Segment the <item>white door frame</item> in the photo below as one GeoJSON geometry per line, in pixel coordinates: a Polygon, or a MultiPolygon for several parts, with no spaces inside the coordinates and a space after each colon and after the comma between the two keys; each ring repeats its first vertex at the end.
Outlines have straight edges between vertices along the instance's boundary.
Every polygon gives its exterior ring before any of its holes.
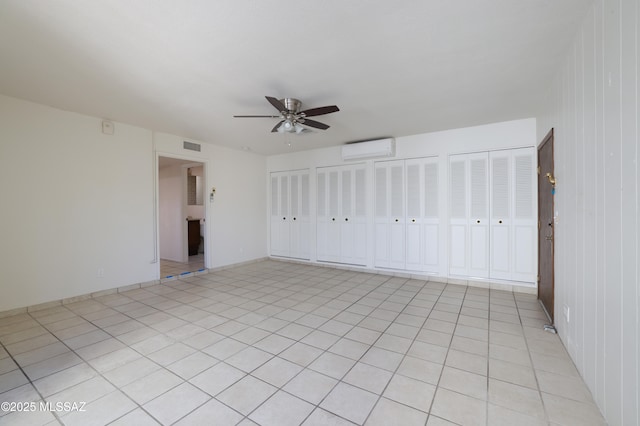
{"type": "Polygon", "coordinates": [[[186,220],[186,206],[187,202],[186,185],[186,168],[203,165],[203,183],[204,231],[202,232],[204,236],[204,268],[210,268],[211,262],[211,255],[208,244],[209,238],[210,209],[207,196],[208,178],[208,160],[201,158],[182,155],[169,152],[155,151],[154,184],[154,211],[155,233],[154,237],[155,247],[155,257],[154,262],[157,263],[157,276],[160,277],[160,231],[159,216],[160,212],[159,199],[159,157],[165,157],[185,161],[185,164],[181,165],[184,170],[182,177],[182,199],[181,214],[185,219],[183,223],[182,242],[183,259],[188,260],[188,229],[186,220]]]}

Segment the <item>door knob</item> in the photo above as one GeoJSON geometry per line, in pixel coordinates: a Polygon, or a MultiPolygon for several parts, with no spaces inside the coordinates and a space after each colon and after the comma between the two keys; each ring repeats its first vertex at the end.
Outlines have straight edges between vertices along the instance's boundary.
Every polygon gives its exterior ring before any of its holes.
{"type": "Polygon", "coordinates": [[[412,219],[412,223],[415,223],[416,221],[416,219],[412,219]]]}
{"type": "Polygon", "coordinates": [[[296,221],[296,217],[294,217],[293,220],[296,221]]]}
{"type": "Polygon", "coordinates": [[[286,220],[286,217],[283,217],[283,220],[286,220]]]}
{"type": "Polygon", "coordinates": [[[399,219],[395,219],[395,222],[399,222],[399,219]]]}
{"type": "Polygon", "coordinates": [[[345,221],[348,221],[350,219],[346,218],[345,217],[345,221]]]}
{"type": "Polygon", "coordinates": [[[335,221],[335,218],[332,218],[332,221],[335,221]]]}
{"type": "Polygon", "coordinates": [[[555,186],[556,184],[556,180],[553,174],[551,173],[546,173],[546,176],[549,182],[552,186],[555,186]]]}

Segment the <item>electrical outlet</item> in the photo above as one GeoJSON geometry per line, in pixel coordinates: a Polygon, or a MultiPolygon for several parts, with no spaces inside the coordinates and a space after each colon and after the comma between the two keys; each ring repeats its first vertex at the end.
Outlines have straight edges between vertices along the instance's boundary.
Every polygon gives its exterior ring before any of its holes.
{"type": "Polygon", "coordinates": [[[569,323],[570,321],[570,308],[568,305],[564,304],[563,307],[563,312],[566,322],[569,323]]]}
{"type": "Polygon", "coordinates": [[[101,278],[104,277],[105,273],[105,272],[104,268],[98,268],[97,273],[97,277],[101,278]]]}

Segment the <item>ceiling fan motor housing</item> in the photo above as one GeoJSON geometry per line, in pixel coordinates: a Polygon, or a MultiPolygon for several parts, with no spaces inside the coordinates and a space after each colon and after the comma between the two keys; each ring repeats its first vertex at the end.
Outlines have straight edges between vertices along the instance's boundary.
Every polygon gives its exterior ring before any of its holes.
{"type": "Polygon", "coordinates": [[[300,110],[301,106],[301,101],[297,99],[293,98],[283,98],[285,99],[280,99],[280,102],[284,105],[288,112],[294,113],[294,114],[298,112],[300,110]]]}

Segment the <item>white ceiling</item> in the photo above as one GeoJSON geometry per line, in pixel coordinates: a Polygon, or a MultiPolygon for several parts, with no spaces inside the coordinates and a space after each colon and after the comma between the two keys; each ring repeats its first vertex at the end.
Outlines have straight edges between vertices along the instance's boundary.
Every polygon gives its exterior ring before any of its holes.
{"type": "Polygon", "coordinates": [[[592,1],[588,0],[334,0],[312,1],[286,0],[120,0],[98,1],[72,0],[1,0],[0,5],[0,93],[82,113],[240,149],[247,146],[256,153],[270,154],[343,144],[352,141],[414,134],[535,116],[543,93],[592,1]],[[299,135],[270,133],[277,119],[233,119],[235,114],[278,114],[263,96],[300,98],[305,108],[336,104],[342,111],[316,118],[332,128],[299,135]]]}

